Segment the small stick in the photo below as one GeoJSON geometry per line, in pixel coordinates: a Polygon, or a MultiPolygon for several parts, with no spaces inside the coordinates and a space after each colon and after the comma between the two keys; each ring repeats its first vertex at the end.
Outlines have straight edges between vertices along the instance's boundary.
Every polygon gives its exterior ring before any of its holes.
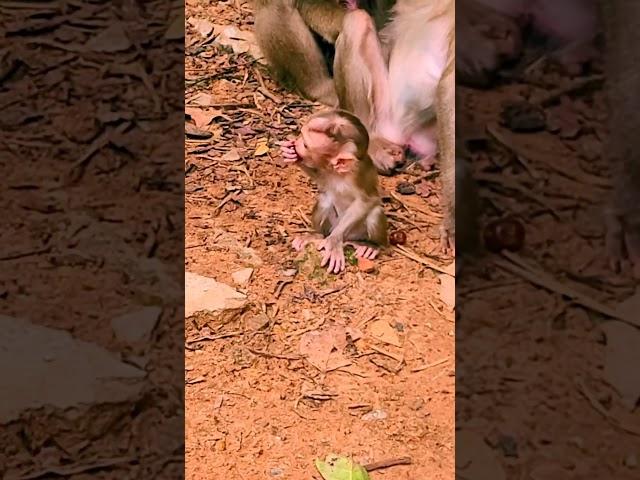
{"type": "Polygon", "coordinates": [[[216,335],[203,335],[194,339],[187,340],[187,344],[191,344],[196,343],[203,341],[213,341],[221,339],[228,338],[240,335],[244,333],[243,331],[236,331],[232,332],[228,332],[216,335]]]}
{"type": "Polygon", "coordinates": [[[442,359],[437,361],[430,364],[429,364],[414,368],[410,370],[412,373],[416,373],[436,366],[440,365],[447,362],[449,358],[444,358],[442,359]]]}
{"type": "Polygon", "coordinates": [[[286,279],[288,280],[284,280],[280,281],[274,293],[274,297],[277,299],[279,298],[286,285],[290,284],[294,281],[290,279],[286,279]]]}
{"type": "Polygon", "coordinates": [[[405,247],[399,246],[394,246],[393,249],[394,250],[410,259],[411,259],[428,267],[441,273],[447,274],[455,277],[454,273],[452,273],[450,268],[442,267],[431,261],[425,258],[418,255],[405,247]]]}
{"type": "Polygon", "coordinates": [[[389,459],[363,465],[363,468],[369,472],[372,471],[391,467],[401,465],[408,465],[412,464],[412,459],[409,457],[401,457],[397,458],[389,459]]]}
{"type": "Polygon", "coordinates": [[[375,346],[371,346],[370,348],[376,352],[382,355],[390,358],[397,361],[397,362],[401,363],[404,361],[404,357],[402,356],[397,355],[382,349],[375,346]]]}
{"type": "Polygon", "coordinates": [[[495,260],[496,265],[514,274],[518,275],[534,284],[570,298],[575,303],[604,315],[624,322],[636,327],[640,326],[640,320],[635,316],[621,313],[610,307],[594,299],[592,295],[582,293],[561,282],[545,272],[530,265],[517,255],[509,252],[504,252],[501,254],[511,262],[500,259],[495,260]]]}
{"type": "Polygon", "coordinates": [[[292,355],[272,353],[267,352],[253,349],[251,348],[247,348],[250,352],[256,355],[261,356],[268,358],[273,358],[287,360],[298,360],[304,358],[300,355],[292,355]]]}

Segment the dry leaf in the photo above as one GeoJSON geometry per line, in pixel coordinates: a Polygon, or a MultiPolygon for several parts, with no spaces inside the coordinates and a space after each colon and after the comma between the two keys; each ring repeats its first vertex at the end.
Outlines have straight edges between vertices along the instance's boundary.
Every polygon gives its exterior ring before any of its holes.
{"type": "Polygon", "coordinates": [[[322,331],[315,330],[304,334],[300,340],[299,351],[301,355],[304,355],[309,363],[323,372],[334,370],[338,368],[350,365],[352,363],[343,356],[342,351],[346,345],[346,331],[344,327],[338,326],[333,327],[322,331]]]}
{"type": "Polygon", "coordinates": [[[91,39],[86,43],[86,47],[91,50],[101,52],[115,52],[127,50],[132,45],[122,24],[120,23],[115,23],[110,26],[91,39]]]}
{"type": "Polygon", "coordinates": [[[237,149],[233,148],[227,152],[223,155],[221,159],[224,161],[237,161],[241,159],[241,157],[237,149]]]}
{"type": "MultiPolygon", "coordinates": [[[[610,321],[604,324],[602,328],[607,338],[607,346],[603,373],[606,381],[620,394],[623,403],[630,411],[634,409],[640,396],[640,371],[637,367],[640,363],[640,329],[622,322],[610,321]]],[[[631,298],[638,302],[636,296],[631,298]]],[[[637,310],[633,313],[637,314],[637,310]]]]}
{"type": "Polygon", "coordinates": [[[267,143],[266,140],[259,140],[256,146],[255,153],[254,151],[254,156],[262,156],[268,153],[269,152],[269,148],[267,143]]]}
{"type": "Polygon", "coordinates": [[[193,120],[197,128],[201,128],[205,127],[211,123],[211,121],[215,115],[207,111],[200,108],[186,107],[185,111],[193,120]]]}
{"type": "Polygon", "coordinates": [[[203,37],[208,37],[212,33],[214,29],[214,25],[209,21],[205,19],[198,19],[192,18],[188,20],[188,21],[191,26],[203,37]]]}
{"type": "Polygon", "coordinates": [[[200,93],[191,98],[189,102],[195,105],[207,106],[212,104],[213,102],[213,95],[204,93],[200,93]]]}
{"type": "Polygon", "coordinates": [[[443,302],[448,306],[452,308],[455,306],[455,278],[449,275],[443,274],[438,277],[440,281],[440,297],[443,302]]]}
{"type": "Polygon", "coordinates": [[[401,347],[401,342],[395,329],[389,325],[388,321],[382,320],[377,320],[371,324],[369,328],[371,336],[377,340],[397,347],[401,347]]]}
{"type": "Polygon", "coordinates": [[[490,480],[506,480],[506,476],[502,467],[498,461],[494,452],[485,442],[482,437],[473,432],[463,430],[456,433],[456,478],[463,480],[492,479],[490,480]]]}

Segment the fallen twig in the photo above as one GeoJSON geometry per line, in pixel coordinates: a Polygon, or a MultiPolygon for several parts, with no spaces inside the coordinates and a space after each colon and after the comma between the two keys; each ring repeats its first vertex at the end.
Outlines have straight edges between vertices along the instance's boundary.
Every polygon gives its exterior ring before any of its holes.
{"type": "Polygon", "coordinates": [[[454,269],[450,267],[442,267],[438,265],[430,260],[423,257],[413,252],[407,248],[402,246],[394,246],[392,249],[408,258],[413,260],[426,266],[441,273],[444,273],[455,277],[454,269]]]}
{"type": "Polygon", "coordinates": [[[227,332],[216,335],[203,335],[194,339],[187,340],[187,344],[191,344],[196,343],[203,341],[213,341],[221,339],[228,338],[241,335],[245,332],[242,331],[236,331],[232,332],[227,332]]]}
{"type": "Polygon", "coordinates": [[[625,426],[623,423],[616,418],[608,411],[607,411],[593,394],[586,386],[583,380],[577,380],[576,383],[579,391],[588,401],[592,407],[615,427],[621,430],[634,435],[640,436],[640,430],[625,426]]]}
{"type": "Polygon", "coordinates": [[[399,457],[401,458],[388,459],[363,465],[363,468],[368,471],[372,471],[391,467],[401,465],[408,465],[412,464],[412,459],[409,457],[399,457]]]}
{"type": "Polygon", "coordinates": [[[495,260],[496,265],[510,272],[518,275],[541,287],[545,288],[556,293],[569,297],[573,302],[609,317],[614,318],[634,326],[640,327],[640,320],[638,317],[619,312],[612,308],[594,299],[594,295],[582,293],[559,281],[547,273],[529,264],[517,255],[510,252],[503,252],[502,255],[511,262],[500,259],[495,260]]]}
{"type": "Polygon", "coordinates": [[[299,360],[305,357],[300,355],[290,354],[281,354],[273,353],[257,350],[251,348],[247,348],[250,352],[256,355],[261,356],[268,358],[273,358],[287,360],[299,360]]]}
{"type": "Polygon", "coordinates": [[[416,373],[433,367],[438,366],[445,363],[449,360],[448,357],[447,357],[432,363],[418,367],[414,368],[410,370],[412,373],[416,373]]]}

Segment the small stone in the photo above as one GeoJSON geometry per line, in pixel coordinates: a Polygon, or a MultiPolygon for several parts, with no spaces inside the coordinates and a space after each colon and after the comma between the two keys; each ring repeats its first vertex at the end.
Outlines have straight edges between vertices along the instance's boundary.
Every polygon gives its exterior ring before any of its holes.
{"type": "Polygon", "coordinates": [[[358,269],[363,272],[367,273],[371,273],[375,271],[376,267],[375,262],[369,259],[363,258],[358,258],[357,261],[358,269]]]}
{"type": "Polygon", "coordinates": [[[160,307],[155,306],[145,307],[139,310],[116,317],[110,322],[115,335],[118,340],[127,343],[135,343],[149,340],[152,332],[157,323],[162,310],[160,307]]]}
{"type": "Polygon", "coordinates": [[[274,467],[276,468],[271,468],[269,471],[269,475],[273,477],[280,477],[284,474],[284,470],[282,468],[274,467]]]}
{"type": "Polygon", "coordinates": [[[247,304],[247,299],[245,295],[238,292],[230,286],[218,282],[213,279],[188,272],[185,272],[185,315],[187,318],[198,312],[206,311],[209,312],[221,312],[229,310],[238,310],[243,308],[247,304]]]}
{"type": "Polygon", "coordinates": [[[509,102],[504,108],[501,114],[502,121],[511,131],[518,132],[535,132],[545,129],[546,123],[546,117],[543,109],[526,101],[517,101],[515,102],[509,102]]]}
{"type": "Polygon", "coordinates": [[[362,416],[362,419],[366,421],[374,421],[387,419],[388,415],[385,411],[381,410],[374,410],[362,416]]]}
{"type": "Polygon", "coordinates": [[[253,274],[254,270],[251,268],[245,268],[232,273],[232,278],[235,284],[239,286],[244,286],[248,284],[253,274]]]}
{"type": "Polygon", "coordinates": [[[396,187],[396,191],[402,195],[411,195],[416,193],[416,186],[409,182],[400,182],[396,187]]]}
{"type": "Polygon", "coordinates": [[[290,268],[292,269],[287,269],[282,272],[284,276],[288,277],[292,277],[296,275],[297,274],[297,270],[294,268],[290,268]]]}

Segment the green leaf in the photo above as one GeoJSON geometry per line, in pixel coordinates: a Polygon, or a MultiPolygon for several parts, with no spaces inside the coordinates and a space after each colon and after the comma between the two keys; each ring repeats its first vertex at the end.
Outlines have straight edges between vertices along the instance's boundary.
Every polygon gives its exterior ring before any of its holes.
{"type": "Polygon", "coordinates": [[[371,480],[366,470],[361,466],[348,457],[344,457],[333,454],[329,454],[324,461],[317,459],[315,461],[315,465],[324,480],[371,480]]]}

